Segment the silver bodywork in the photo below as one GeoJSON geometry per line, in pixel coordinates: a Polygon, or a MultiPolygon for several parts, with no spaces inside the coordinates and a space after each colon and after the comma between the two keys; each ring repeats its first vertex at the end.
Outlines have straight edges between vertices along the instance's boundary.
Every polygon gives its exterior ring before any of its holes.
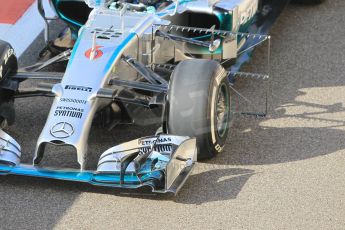
{"type": "MultiPolygon", "coordinates": [[[[176,136],[164,134],[141,138],[110,148],[100,155],[96,171],[85,170],[88,148],[88,139],[92,123],[97,112],[111,104],[126,84],[133,88],[139,87],[132,82],[140,82],[140,75],[146,75],[147,80],[155,83],[154,95],[147,105],[162,105],[166,99],[158,96],[167,92],[169,85],[168,81],[159,76],[152,70],[156,66],[163,66],[172,59],[175,63],[198,55],[202,58],[225,60],[236,58],[241,47],[240,39],[244,40],[256,36],[237,32],[238,28],[252,18],[258,7],[258,0],[197,0],[175,2],[156,12],[140,12],[127,10],[132,6],[124,4],[122,8],[116,9],[97,8],[92,11],[86,24],[80,29],[78,39],[72,51],[67,51],[52,59],[54,61],[69,57],[69,62],[60,82],[49,87],[42,87],[45,92],[54,95],[54,100],[45,124],[37,142],[32,166],[24,166],[20,164],[21,150],[19,144],[4,131],[0,130],[0,173],[7,173],[19,175],[28,175],[66,180],[79,181],[105,186],[134,188],[146,185],[159,192],[177,192],[189,175],[197,159],[196,139],[190,137],[176,136]],[[80,167],[78,171],[63,172],[41,168],[40,163],[44,156],[45,147],[49,144],[60,146],[71,146],[75,149],[80,167]],[[180,15],[190,12],[214,15],[221,13],[232,15],[232,31],[218,30],[214,28],[202,28],[179,26],[180,15]],[[186,32],[193,32],[211,37],[211,43],[181,37],[186,32]],[[221,44],[223,50],[217,54],[213,54],[221,44]],[[200,51],[200,45],[208,51],[207,55],[200,51]],[[213,36],[219,36],[223,40],[214,40],[213,36]],[[113,85],[109,83],[115,81],[123,85],[113,85]],[[177,36],[172,39],[170,31],[177,36]],[[157,180],[165,184],[156,184],[157,180]]],[[[260,36],[258,43],[268,40],[269,36],[260,36]]],[[[38,70],[43,66],[37,65],[34,70],[38,70]]],[[[147,85],[143,84],[138,89],[147,85]]]]}
{"type": "MultiPolygon", "coordinates": [[[[174,20],[171,15],[175,12],[176,5],[172,4],[158,13],[134,12],[122,10],[94,9],[91,13],[88,21],[79,33],[79,38],[73,52],[64,76],[62,82],[53,87],[53,92],[56,96],[46,123],[38,141],[33,163],[38,164],[43,157],[45,145],[50,143],[56,145],[69,145],[75,147],[78,157],[78,161],[83,171],[87,154],[88,137],[92,121],[97,110],[108,102],[97,98],[97,92],[102,88],[106,87],[111,75],[119,69],[124,69],[121,60],[122,54],[130,55],[140,60],[145,60],[144,64],[149,65],[154,61],[156,62],[171,59],[175,54],[170,42],[166,42],[162,39],[156,41],[152,48],[152,36],[156,29],[155,25],[167,25],[174,20]],[[73,127],[74,131],[72,135],[62,138],[58,138],[51,133],[52,127],[61,122],[66,122],[73,127]],[[96,45],[102,53],[102,58],[91,60],[85,56],[87,51],[91,50],[96,37],[96,45]],[[81,100],[86,103],[74,103],[81,100]],[[154,50],[147,59],[150,51],[154,50]]],[[[187,11],[212,14],[215,10],[214,6],[218,5],[230,12],[236,10],[244,20],[247,18],[244,9],[251,9],[256,10],[258,1],[249,0],[235,1],[225,0],[216,2],[204,0],[197,0],[178,5],[177,13],[180,14],[187,11]]],[[[232,51],[223,52],[231,58],[237,53],[237,39],[233,39],[231,45],[227,40],[227,48],[231,47],[232,51]]],[[[184,55],[185,51],[182,43],[182,47],[178,47],[179,53],[178,60],[189,58],[184,55]]],[[[126,71],[124,78],[135,78],[137,74],[126,71]],[[131,74],[135,76],[127,76],[131,74]]]]}
{"type": "MultiPolygon", "coordinates": [[[[100,158],[97,169],[97,172],[106,174],[108,173],[112,174],[114,171],[120,173],[122,160],[135,152],[139,150],[142,153],[149,151],[153,148],[149,158],[152,160],[156,159],[157,163],[148,171],[165,170],[165,189],[168,191],[174,192],[179,189],[182,179],[187,177],[179,177],[184,172],[189,174],[197,159],[196,140],[188,137],[165,135],[159,135],[161,136],[150,137],[137,139],[111,148],[103,153],[100,158]],[[155,147],[151,146],[155,145],[155,147]]],[[[134,162],[132,160],[129,164],[126,170],[126,174],[138,175],[135,168],[134,162]]]]}
{"type": "Polygon", "coordinates": [[[21,152],[21,148],[20,146],[15,140],[2,130],[0,130],[0,163],[3,163],[11,165],[18,165],[20,162],[21,152]]]}
{"type": "Polygon", "coordinates": [[[88,143],[87,142],[90,129],[94,116],[98,109],[108,103],[102,99],[97,98],[98,91],[106,86],[109,80],[109,77],[125,51],[128,50],[131,52],[135,51],[139,39],[150,26],[155,23],[159,23],[159,19],[153,14],[128,13],[123,17],[120,16],[119,12],[107,10],[95,10],[90,16],[89,22],[81,29],[78,44],[76,45],[62,81],[53,87],[53,92],[56,96],[52,106],[45,126],[38,140],[34,163],[38,163],[43,156],[44,148],[47,143],[51,143],[57,145],[68,145],[72,146],[76,149],[78,156],[78,161],[82,169],[84,169],[88,143]],[[51,134],[51,129],[60,122],[66,122],[74,128],[74,133],[68,137],[62,138],[58,138],[51,134]],[[94,33],[100,34],[96,36],[106,36],[110,39],[97,39],[97,46],[101,46],[102,58],[91,60],[84,54],[92,48],[92,41],[94,33]],[[84,103],[77,103],[80,101],[84,103]]]}
{"type": "Polygon", "coordinates": [[[8,174],[44,177],[55,179],[84,182],[96,185],[127,188],[136,188],[144,186],[150,186],[153,191],[163,193],[169,192],[173,193],[177,193],[191,173],[197,158],[196,139],[185,137],[169,135],[161,135],[137,139],[111,148],[104,152],[101,156],[96,171],[59,170],[26,165],[20,164],[21,150],[19,144],[11,137],[0,129],[0,175],[4,175],[8,174]],[[122,170],[122,167],[128,157],[134,155],[134,161],[147,153],[146,163],[136,167],[132,161],[122,170]],[[163,181],[163,186],[159,183],[163,181]]]}

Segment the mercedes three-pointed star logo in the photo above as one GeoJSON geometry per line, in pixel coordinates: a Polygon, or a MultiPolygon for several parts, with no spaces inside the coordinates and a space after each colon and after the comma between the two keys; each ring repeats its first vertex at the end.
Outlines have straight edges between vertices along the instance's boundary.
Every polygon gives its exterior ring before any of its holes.
{"type": "Polygon", "coordinates": [[[60,122],[56,124],[51,128],[50,132],[53,137],[62,139],[63,138],[67,138],[73,135],[74,131],[74,129],[72,125],[66,122],[60,122]]]}

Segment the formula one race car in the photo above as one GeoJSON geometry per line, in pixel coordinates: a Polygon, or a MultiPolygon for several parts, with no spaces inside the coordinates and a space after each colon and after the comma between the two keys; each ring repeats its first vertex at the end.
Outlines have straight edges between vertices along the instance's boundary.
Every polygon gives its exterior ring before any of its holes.
{"type": "MultiPolygon", "coordinates": [[[[38,0],[38,9],[46,23],[45,37],[48,49],[53,54],[51,58],[19,70],[13,48],[5,41],[0,42],[0,142],[0,174],[9,174],[41,177],[90,183],[95,185],[126,188],[150,187],[157,192],[177,192],[189,175],[197,159],[211,158],[223,150],[233,116],[230,90],[236,77],[243,75],[268,79],[269,75],[240,72],[240,67],[249,60],[255,47],[270,40],[267,31],[290,0],[175,0],[171,1],[149,0],[116,1],[112,0],[50,0],[52,6],[59,18],[66,22],[71,33],[68,45],[60,46],[49,40],[49,21],[54,18],[46,18],[42,1],[38,0]],[[37,142],[32,165],[21,164],[21,148],[17,141],[2,130],[14,123],[14,98],[37,96],[38,95],[55,97],[45,125],[37,142]],[[99,155],[98,164],[93,171],[86,169],[88,138],[91,126],[100,113],[106,114],[109,127],[124,123],[142,124],[155,122],[161,124],[161,128],[152,136],[140,138],[114,147],[99,155]],[[71,146],[75,148],[80,169],[72,170],[46,168],[40,165],[45,153],[45,147],[50,144],[57,146],[71,146]],[[37,89],[30,91],[19,90],[19,84],[28,79],[50,80],[38,85],[37,89]],[[46,66],[66,60],[65,72],[42,72],[46,66]]],[[[256,116],[265,116],[266,112],[247,114],[256,116]]],[[[321,2],[319,0],[305,2],[321,2]]]]}

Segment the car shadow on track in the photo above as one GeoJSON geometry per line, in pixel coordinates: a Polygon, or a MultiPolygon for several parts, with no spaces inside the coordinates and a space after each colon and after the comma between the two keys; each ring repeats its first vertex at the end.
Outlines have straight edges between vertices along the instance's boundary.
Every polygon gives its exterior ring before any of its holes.
{"type": "Polygon", "coordinates": [[[225,169],[217,169],[206,171],[201,173],[193,174],[189,179],[182,190],[180,192],[173,200],[178,203],[191,204],[199,204],[216,201],[220,201],[232,199],[236,199],[238,195],[250,177],[256,174],[254,170],[239,168],[229,168],[225,169]]]}

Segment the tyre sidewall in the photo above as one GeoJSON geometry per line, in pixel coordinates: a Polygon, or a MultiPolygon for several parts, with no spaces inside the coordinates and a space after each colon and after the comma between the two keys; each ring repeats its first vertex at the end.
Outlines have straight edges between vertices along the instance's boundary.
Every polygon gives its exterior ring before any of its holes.
{"type": "Polygon", "coordinates": [[[230,96],[226,99],[229,100],[229,109],[231,108],[231,104],[230,91],[225,72],[217,77],[216,75],[213,81],[212,87],[210,90],[210,97],[211,99],[209,103],[209,107],[208,112],[211,119],[210,120],[210,132],[208,136],[210,145],[210,151],[214,153],[212,154],[214,155],[223,151],[228,134],[230,122],[230,116],[231,111],[229,110],[226,115],[227,117],[228,124],[227,124],[225,132],[223,136],[220,136],[217,130],[217,99],[219,92],[222,88],[224,86],[227,91],[228,96],[230,96]]]}
{"type": "Polygon", "coordinates": [[[0,119],[1,125],[0,123],[1,128],[5,128],[7,126],[3,124],[12,125],[15,119],[14,102],[14,93],[18,90],[19,82],[9,79],[8,76],[9,74],[14,73],[18,70],[18,64],[17,59],[15,55],[14,49],[12,48],[10,44],[4,41],[0,40],[0,119]]]}
{"type": "Polygon", "coordinates": [[[205,149],[206,147],[210,153],[210,156],[213,156],[223,151],[227,138],[230,125],[230,109],[226,116],[228,116],[228,123],[224,135],[222,136],[219,135],[217,129],[217,97],[222,86],[225,86],[229,97],[228,96],[229,104],[229,108],[231,108],[231,102],[230,91],[227,80],[225,71],[219,74],[214,76],[212,84],[210,84],[209,93],[209,99],[207,109],[208,107],[208,117],[206,127],[209,127],[209,131],[203,135],[205,149]]]}
{"type": "MultiPolygon", "coordinates": [[[[175,69],[170,82],[168,98],[166,105],[166,110],[167,130],[169,134],[196,137],[198,150],[198,159],[207,159],[212,157],[223,150],[227,136],[226,132],[221,138],[216,129],[216,109],[217,102],[215,101],[219,91],[219,87],[224,83],[230,96],[230,93],[226,72],[222,66],[218,62],[200,59],[182,61],[175,69]]],[[[231,104],[231,99],[229,96],[228,100],[231,104]]]]}
{"type": "Polygon", "coordinates": [[[14,50],[9,44],[3,41],[0,41],[0,83],[5,81],[8,74],[11,73],[16,72],[18,67],[17,60],[14,50]]]}

